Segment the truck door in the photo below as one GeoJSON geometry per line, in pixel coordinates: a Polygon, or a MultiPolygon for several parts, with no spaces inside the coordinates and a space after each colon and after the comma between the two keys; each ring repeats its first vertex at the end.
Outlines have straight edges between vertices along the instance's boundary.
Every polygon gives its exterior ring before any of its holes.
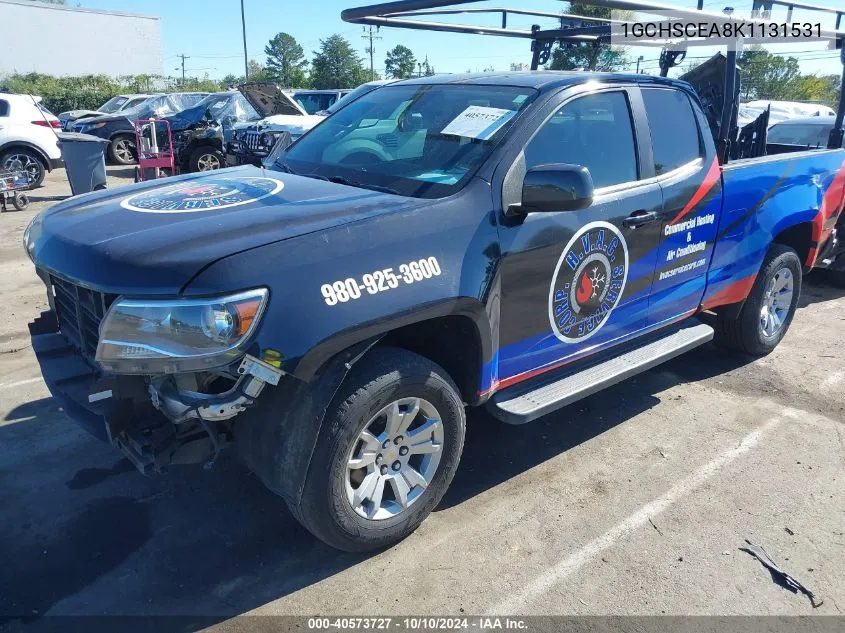
{"type": "Polygon", "coordinates": [[[564,98],[547,106],[546,117],[507,174],[503,191],[503,205],[512,197],[520,198],[522,178],[528,168],[555,163],[583,165],[590,171],[596,191],[591,206],[578,211],[538,212],[503,220],[500,230],[501,249],[500,272],[501,292],[498,365],[499,387],[505,387],[574,359],[593,353],[641,333],[648,326],[648,304],[660,236],[661,191],[649,167],[638,160],[648,139],[637,133],[633,120],[643,117],[638,91],[617,87],[564,98]]]}
{"type": "Polygon", "coordinates": [[[650,132],[654,170],[663,192],[664,205],[661,220],[661,241],[651,298],[649,317],[652,324],[671,321],[698,309],[706,284],[706,276],[716,236],[721,205],[721,171],[706,122],[685,91],[674,88],[643,87],[641,91],[650,132]]]}

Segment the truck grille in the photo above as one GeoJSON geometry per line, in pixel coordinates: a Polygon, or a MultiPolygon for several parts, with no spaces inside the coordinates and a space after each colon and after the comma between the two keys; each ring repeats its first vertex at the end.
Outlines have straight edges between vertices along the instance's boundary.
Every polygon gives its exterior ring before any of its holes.
{"type": "Polygon", "coordinates": [[[254,131],[247,131],[243,137],[243,142],[247,148],[254,151],[264,149],[264,147],[261,142],[262,133],[254,131]]]}
{"type": "Polygon", "coordinates": [[[99,330],[100,324],[112,302],[116,299],[117,295],[103,293],[89,289],[50,275],[49,280],[60,330],[62,334],[87,360],[94,360],[99,338],[99,330]]]}

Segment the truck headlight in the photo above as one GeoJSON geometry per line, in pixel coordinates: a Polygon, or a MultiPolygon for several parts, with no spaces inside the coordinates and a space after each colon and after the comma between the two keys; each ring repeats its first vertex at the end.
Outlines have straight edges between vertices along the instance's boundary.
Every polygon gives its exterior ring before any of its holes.
{"type": "Polygon", "coordinates": [[[246,342],[257,326],[267,302],[268,290],[261,288],[224,296],[169,300],[118,299],[110,308],[101,326],[96,359],[103,368],[114,373],[133,374],[172,373],[203,370],[228,364],[241,355],[240,346],[246,342]]]}

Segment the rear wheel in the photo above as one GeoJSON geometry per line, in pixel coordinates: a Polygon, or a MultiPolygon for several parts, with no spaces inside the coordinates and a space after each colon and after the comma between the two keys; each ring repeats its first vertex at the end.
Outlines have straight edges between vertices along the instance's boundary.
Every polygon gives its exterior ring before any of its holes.
{"type": "Polygon", "coordinates": [[[795,313],[800,295],[802,280],[802,265],[797,253],[786,245],[774,244],[766,255],[760,271],[742,309],[736,319],[719,315],[716,324],[716,343],[753,355],[761,356],[770,353],[779,343],[787,332],[795,313]]]}
{"type": "Polygon", "coordinates": [[[121,135],[113,139],[110,144],[108,149],[110,159],[117,164],[126,165],[136,164],[136,139],[128,135],[121,135]]]}
{"type": "Polygon", "coordinates": [[[401,349],[378,348],[370,352],[352,371],[328,409],[316,446],[299,504],[291,505],[292,512],[309,531],[331,546],[348,551],[366,551],[391,545],[412,533],[440,501],[455,473],[463,447],[465,424],[464,407],[454,384],[442,368],[425,358],[401,349]]]}
{"type": "Polygon", "coordinates": [[[0,166],[6,169],[16,170],[18,169],[27,172],[27,178],[30,188],[34,188],[38,187],[42,184],[46,174],[46,167],[41,158],[34,150],[23,148],[16,148],[7,151],[0,154],[0,166]]]}
{"type": "Polygon", "coordinates": [[[225,166],[224,156],[220,151],[210,146],[203,146],[193,151],[189,161],[189,168],[191,172],[200,172],[217,170],[225,166]]]}

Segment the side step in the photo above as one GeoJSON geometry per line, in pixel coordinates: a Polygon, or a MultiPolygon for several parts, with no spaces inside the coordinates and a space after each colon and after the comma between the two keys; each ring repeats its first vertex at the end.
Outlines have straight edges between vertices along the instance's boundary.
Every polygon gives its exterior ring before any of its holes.
{"type": "Polygon", "coordinates": [[[506,423],[513,424],[527,423],[658,365],[713,339],[714,331],[712,327],[691,318],[680,327],[672,329],[658,338],[650,338],[637,346],[573,372],[564,370],[553,371],[536,379],[497,392],[486,405],[493,416],[506,423]]]}

